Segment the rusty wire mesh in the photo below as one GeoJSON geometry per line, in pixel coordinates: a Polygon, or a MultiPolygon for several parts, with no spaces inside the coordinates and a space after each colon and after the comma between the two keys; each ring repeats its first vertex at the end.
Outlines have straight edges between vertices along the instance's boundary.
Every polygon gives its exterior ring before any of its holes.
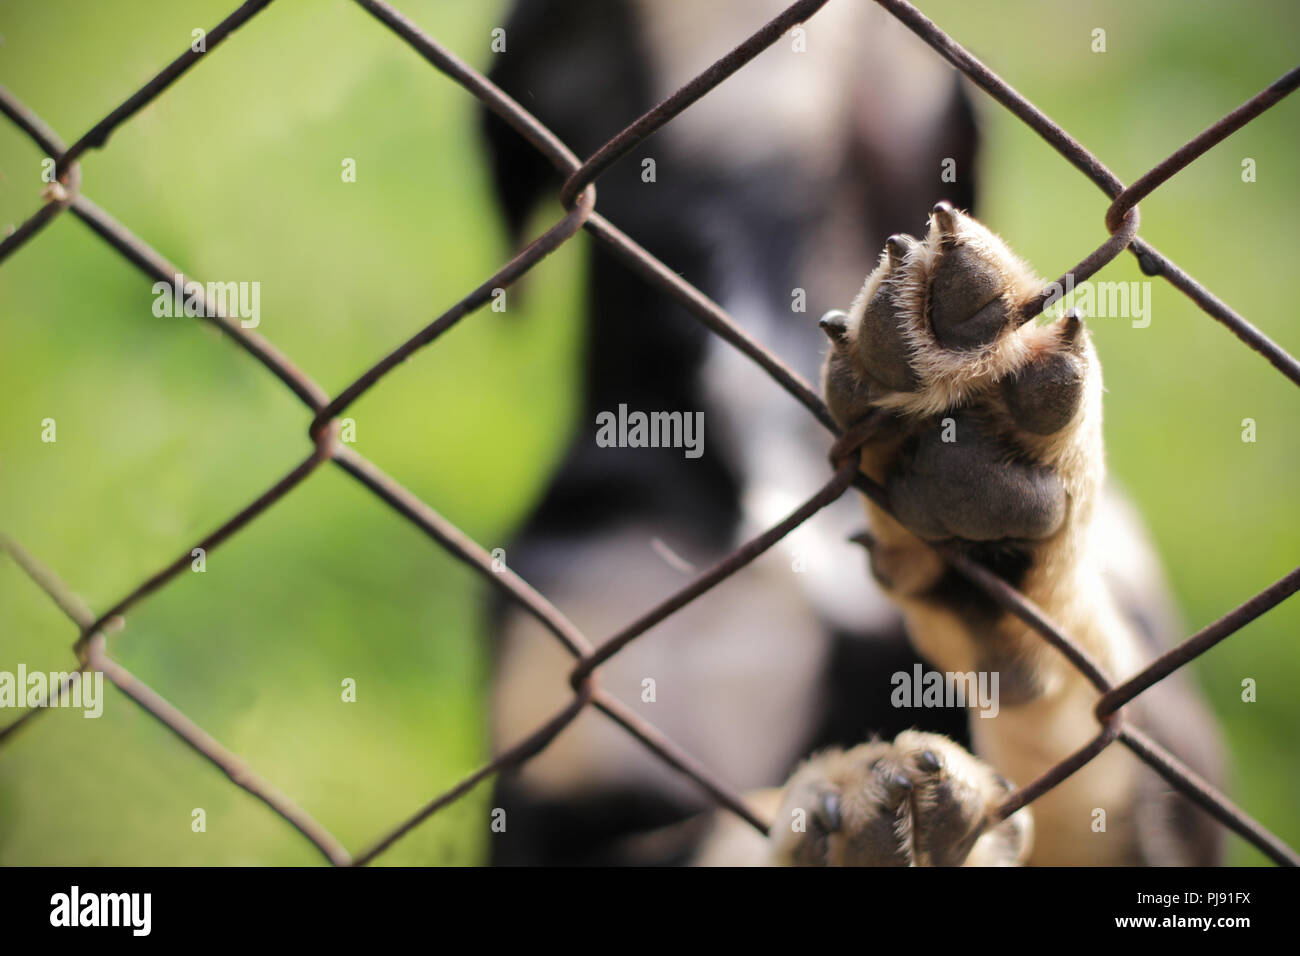
{"type": "MultiPolygon", "coordinates": [[[[543,749],[586,708],[595,707],[726,807],[765,833],[766,826],[727,785],[599,685],[599,666],[645,632],[749,563],[853,485],[888,511],[885,491],[859,472],[854,452],[872,433],[874,416],[842,436],[811,386],[746,333],[728,314],[597,212],[595,182],[603,171],[829,1],[799,0],[583,161],[526,110],[383,0],[354,0],[437,69],[467,90],[529,142],[563,175],[561,218],[490,277],[332,398],[264,338],[206,307],[205,315],[292,391],[310,409],[310,452],[299,465],[194,546],[209,551],[244,528],[328,461],[338,466],[538,620],[573,655],[572,699],[543,725],[420,809],[354,858],[318,821],[106,654],[107,635],[121,629],[125,612],[175,578],[192,561],[189,548],[98,616],[18,543],[4,538],[4,549],[78,627],[77,670],[57,691],[60,698],[86,671],[101,671],[115,686],[300,832],[333,864],[356,865],[372,861],[420,823],[502,769],[518,765],[543,749]],[[756,363],[837,438],[831,451],[832,478],[796,510],[612,636],[594,644],[541,595],[447,520],[362,456],[338,441],[336,417],[398,364],[488,301],[494,289],[508,286],[581,230],[586,229],[646,281],[681,303],[696,319],[756,363]]],[[[1040,136],[1107,194],[1106,240],[1067,274],[1079,283],[1130,248],[1146,274],[1163,277],[1299,386],[1300,363],[1138,235],[1138,202],[1202,154],[1300,86],[1300,68],[1293,70],[1183,145],[1127,187],[1092,153],[905,0],[874,0],[1040,136]]],[[[1117,685],[1083,649],[1006,582],[955,550],[940,548],[946,561],[1066,656],[1101,695],[1095,709],[1100,731],[1089,744],[1007,798],[997,813],[1001,819],[1050,790],[1115,742],[1123,744],[1201,808],[1281,865],[1300,865],[1299,855],[1125,718],[1123,705],[1300,589],[1300,566],[1117,685]]],[[[265,7],[272,0],[248,0],[208,33],[204,51],[187,50],[70,145],[1,86],[0,110],[55,160],[55,176],[38,211],[0,242],[0,263],[67,209],[145,274],[166,283],[183,273],[82,194],[80,160],[265,7]]],[[[0,731],[0,745],[42,711],[33,707],[0,731]]],[[[1047,292],[1029,306],[1041,312],[1047,292]]]]}

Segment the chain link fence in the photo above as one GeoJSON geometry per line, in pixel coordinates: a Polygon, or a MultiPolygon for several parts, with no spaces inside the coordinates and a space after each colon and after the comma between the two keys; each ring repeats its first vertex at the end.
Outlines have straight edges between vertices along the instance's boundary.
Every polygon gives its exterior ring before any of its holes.
{"type": "MultiPolygon", "coordinates": [[[[858,471],[856,452],[880,421],[875,415],[841,435],[813,388],[745,332],[729,315],[596,211],[596,181],[602,172],[829,1],[799,0],[583,161],[520,105],[383,0],[354,0],[402,41],[505,121],[561,173],[564,216],[476,288],[332,397],[265,339],[205,303],[202,314],[293,392],[310,411],[309,452],[299,465],[192,547],[210,551],[251,523],[328,462],[340,468],[540,622],[573,657],[571,700],[526,738],[515,743],[354,856],[312,816],[107,654],[107,636],[122,629],[126,612],[175,579],[192,562],[190,547],[99,615],[87,608],[55,575],[13,540],[3,539],[4,549],[78,627],[77,669],[57,691],[60,698],[87,672],[98,671],[132,700],[300,832],[331,864],[368,864],[417,826],[494,774],[537,755],[586,708],[597,709],[724,806],[764,833],[768,823],[755,817],[741,796],[600,685],[600,666],[645,632],[751,562],[803,522],[854,486],[888,512],[886,493],[858,471]],[[647,282],[681,303],[697,320],[757,364],[833,436],[830,480],[797,509],[615,634],[594,643],[538,592],[450,522],[338,438],[338,416],[401,362],[435,340],[574,236],[583,228],[647,282]]],[[[1066,275],[1081,283],[1127,249],[1135,253],[1144,272],[1168,281],[1299,386],[1300,363],[1138,235],[1139,202],[1190,163],[1300,86],[1300,68],[1293,70],[1189,141],[1127,187],[1092,153],[905,0],[874,0],[986,93],[1030,127],[1107,195],[1106,239],[1066,275]]],[[[1113,744],[1125,746],[1210,815],[1281,865],[1300,865],[1299,855],[1124,717],[1121,707],[1300,589],[1300,566],[1118,684],[1074,641],[1006,582],[953,549],[939,548],[948,563],[1064,655],[1098,691],[1098,733],[1089,744],[1007,798],[996,814],[1001,820],[1048,791],[1113,744]]],[[[0,86],[0,111],[55,161],[55,179],[44,193],[45,205],[0,242],[0,263],[64,212],[70,212],[153,281],[186,283],[190,278],[92,202],[81,190],[81,159],[218,47],[273,0],[248,0],[206,34],[203,50],[188,49],[69,146],[8,90],[0,86]]],[[[0,746],[45,710],[38,705],[0,730],[0,746]]],[[[1046,289],[1033,310],[1040,311],[1048,296],[1046,289]]]]}

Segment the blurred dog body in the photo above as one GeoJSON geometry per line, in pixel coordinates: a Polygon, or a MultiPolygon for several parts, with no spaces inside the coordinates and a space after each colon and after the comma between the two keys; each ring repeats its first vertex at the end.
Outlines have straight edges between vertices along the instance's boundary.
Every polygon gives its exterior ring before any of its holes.
{"type": "MultiPolygon", "coordinates": [[[[977,131],[971,106],[953,71],[899,24],[870,3],[832,3],[664,127],[598,179],[598,207],[608,219],[713,299],[810,383],[816,381],[824,347],[815,319],[851,301],[887,235],[917,229],[938,198],[972,210],[977,131]]],[[[828,436],[803,408],[751,362],[593,242],[589,248],[581,413],[556,476],[508,552],[510,565],[595,640],[604,640],[756,533],[781,519],[827,480],[828,436]],[[595,440],[599,415],[633,411],[705,415],[703,455],[693,459],[672,448],[604,447],[595,440]]],[[[778,786],[808,752],[916,728],[970,743],[964,710],[890,706],[891,676],[920,662],[907,642],[898,612],[874,584],[861,549],[847,539],[864,524],[860,504],[851,494],[811,519],[753,564],[635,640],[601,668],[601,683],[735,790],[778,786]]],[[[490,77],[584,157],[787,6],[786,0],[520,0],[506,25],[507,50],[498,55],[490,77]]],[[[541,753],[499,779],[493,805],[507,810],[507,830],[492,837],[494,863],[676,863],[690,859],[702,836],[699,825],[671,826],[711,806],[706,796],[603,714],[587,711],[541,753]]],[[[527,735],[567,701],[571,658],[530,618],[505,605],[497,607],[492,709],[494,747],[503,748],[527,735]]],[[[1113,577],[1128,610],[1156,641],[1167,640],[1176,623],[1141,528],[1112,498],[1107,507],[1116,543],[1113,577]]],[[[496,182],[512,237],[521,239],[537,203],[554,194],[559,179],[535,150],[493,116],[484,125],[496,182]]]]}
{"type": "MultiPolygon", "coordinates": [[[[833,4],[698,102],[600,178],[598,206],[609,219],[714,299],[809,382],[816,382],[823,348],[815,317],[852,299],[880,241],[914,222],[944,190],[969,206],[975,139],[973,116],[956,78],[897,24],[867,4],[833,4]],[[941,185],[938,173],[945,157],[957,163],[958,183],[941,185]],[[646,159],[654,160],[653,182],[644,181],[646,159]]],[[[812,494],[826,479],[826,431],[760,370],[593,243],[581,417],[559,472],[528,524],[507,550],[511,565],[595,639],[608,636],[812,494]],[[622,406],[647,412],[705,412],[704,454],[695,461],[668,449],[597,447],[595,416],[622,406]]],[[[847,539],[862,523],[861,507],[850,496],[803,526],[762,559],[638,639],[601,669],[602,686],[627,702],[731,786],[745,789],[778,783],[811,748],[919,724],[963,738],[964,714],[896,711],[888,706],[888,675],[915,663],[896,612],[870,579],[861,550],[847,539]]],[[[525,0],[513,10],[491,78],[584,156],[784,8],[785,2],[642,0],[525,0]]],[[[498,788],[496,804],[507,809],[507,831],[493,840],[495,862],[675,862],[688,853],[691,835],[650,846],[636,835],[708,807],[700,791],[600,713],[588,713],[498,788]]],[[[494,741],[504,747],[546,719],[567,697],[568,656],[527,617],[501,607],[493,698],[494,741]]],[[[532,148],[491,118],[485,126],[508,225],[520,239],[536,202],[553,193],[558,180],[532,148]]]]}

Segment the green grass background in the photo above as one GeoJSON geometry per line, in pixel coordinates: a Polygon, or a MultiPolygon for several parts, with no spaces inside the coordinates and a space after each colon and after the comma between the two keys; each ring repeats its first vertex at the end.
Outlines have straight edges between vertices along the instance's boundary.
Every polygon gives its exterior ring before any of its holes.
{"type": "MultiPolygon", "coordinates": [[[[508,255],[473,132],[473,101],[347,0],[279,0],[83,161],[84,192],[187,272],[203,280],[260,280],[262,333],[331,393],[490,274],[508,255]],[[340,182],[344,157],[357,160],[357,183],[340,182]]],[[[133,611],[111,649],[127,667],[290,794],[356,852],[485,758],[483,621],[477,580],[338,469],[327,466],[224,546],[133,611]],[[340,703],[340,682],[357,680],[358,702],[340,703]]],[[[0,526],[44,560],[95,608],[102,610],[272,484],[308,453],[304,407],[253,360],[195,320],[153,318],[150,283],[68,214],[0,267],[0,526]],[[56,418],[58,442],[40,442],[40,421],[56,418]]],[[[1171,287],[1155,281],[1150,328],[1107,319],[1092,323],[1106,371],[1110,467],[1144,508],[1191,629],[1205,624],[1293,567],[1300,552],[1296,389],[1171,287]],[[1241,442],[1242,418],[1256,419],[1258,441],[1241,442]]],[[[1290,67],[1299,15],[1293,3],[930,2],[923,9],[1129,180],[1290,67]],[[1092,28],[1107,29],[1107,53],[1090,52],[1092,28]]],[[[359,450],[489,548],[505,540],[553,465],[572,413],[582,237],[533,270],[503,315],[482,311],[401,367],[354,406],[359,450]]],[[[100,721],[51,710],[0,750],[0,863],[313,863],[320,859],[302,838],[111,689],[100,721]],[[207,833],[190,832],[194,807],[206,809],[207,833]]],[[[1239,132],[1143,203],[1143,235],[1294,354],[1300,333],[1287,284],[1295,269],[1299,98],[1239,132]],[[1256,159],[1258,182],[1241,182],[1242,157],[1256,159]]],[[[0,81],[71,141],[230,10],[231,0],[0,2],[0,81]]],[[[1235,760],[1234,797],[1282,837],[1298,845],[1299,603],[1278,608],[1198,661],[1194,671],[1221,717],[1235,760]],[[1258,680],[1258,702],[1240,701],[1242,678],[1258,680]]],[[[987,147],[981,172],[984,218],[1045,274],[1058,275],[1104,239],[1102,195],[1014,118],[981,96],[987,147]]],[[[66,669],[75,629],[10,561],[0,561],[0,669],[66,669]]],[[[490,836],[485,786],[418,828],[381,859],[394,865],[478,861],[490,836]]],[[[472,0],[401,0],[400,9],[471,63],[486,68],[502,4],[472,0]]],[[[21,223],[39,204],[40,151],[0,122],[0,225],[21,223]]],[[[1143,279],[1128,255],[1097,278],[1143,279]]],[[[1260,862],[1258,853],[1234,843],[1234,862],[1260,862]]]]}

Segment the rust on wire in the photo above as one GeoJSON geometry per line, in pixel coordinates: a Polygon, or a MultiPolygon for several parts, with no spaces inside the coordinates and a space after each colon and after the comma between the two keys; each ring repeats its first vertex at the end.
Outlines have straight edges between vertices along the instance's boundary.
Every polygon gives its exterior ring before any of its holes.
{"type": "Polygon", "coordinates": [[[755,560],[814,514],[838,499],[851,483],[859,465],[853,458],[845,458],[836,472],[823,488],[778,523],[739,547],[677,592],[609,638],[593,653],[583,659],[571,674],[571,682],[576,684],[584,680],[598,666],[613,656],[629,643],[703,594],[709,591],[755,560]]]}
{"type": "Polygon", "coordinates": [[[196,49],[194,44],[143,86],[97,123],[56,159],[56,175],[61,177],[69,165],[88,149],[103,147],[114,130],[151,102],[199,61],[218,46],[231,33],[267,6],[272,0],[248,0],[203,36],[202,48],[196,49]]]}
{"type": "Polygon", "coordinates": [[[1297,67],[1232,112],[1228,114],[1188,142],[1117,195],[1106,214],[1107,226],[1114,230],[1124,214],[1159,186],[1214,146],[1291,93],[1300,85],[1300,67],[1297,67]]]}
{"type": "Polygon", "coordinates": [[[561,246],[579,230],[590,215],[595,201],[595,187],[589,187],[578,199],[577,203],[554,225],[526,247],[487,280],[428,325],[367,370],[334,399],[319,411],[309,430],[313,433],[326,422],[336,416],[377,383],[385,374],[404,361],[420,348],[432,342],[466,316],[491,300],[496,289],[507,287],[528,271],[542,259],[561,246]]]}
{"type": "Polygon", "coordinates": [[[1073,754],[1052,767],[1036,780],[1012,792],[993,814],[994,820],[1003,820],[1062,782],[1098,755],[1118,737],[1122,729],[1121,721],[1117,717],[1106,721],[1101,732],[1091,741],[1073,754]]]}
{"type": "MultiPolygon", "coordinates": [[[[486,280],[331,397],[269,342],[223,314],[204,315],[294,393],[312,413],[307,430],[313,448],[305,459],[196,545],[210,550],[232,537],[330,461],[533,617],[574,657],[571,700],[541,726],[416,811],[355,857],[293,801],[107,655],[108,634],[124,625],[122,615],[175,578],[191,560],[189,548],[97,617],[56,575],[14,541],[0,537],[0,546],[78,627],[77,668],[53,693],[57,700],[90,672],[102,673],[138,705],[280,816],[336,865],[366,865],[430,817],[493,775],[531,759],[589,708],[602,713],[711,798],[765,834],[767,826],[735,791],[599,684],[600,666],[675,612],[710,592],[852,486],[889,512],[885,491],[858,470],[856,452],[886,415],[880,412],[842,435],[814,389],[710,300],[596,211],[596,182],[603,171],[820,9],[828,0],[799,0],[582,161],[556,135],[510,97],[383,0],[354,0],[406,45],[507,123],[565,178],[558,194],[566,214],[486,280]],[[601,643],[593,643],[541,594],[439,513],[337,438],[336,416],[401,362],[487,302],[493,290],[514,282],[583,229],[617,255],[632,271],[683,306],[695,319],[750,359],[822,425],[833,440],[830,480],[802,505],[601,643]]],[[[1098,692],[1096,737],[1031,783],[1011,793],[993,816],[1000,819],[1035,801],[1116,742],[1125,746],[1206,812],[1280,864],[1300,865],[1298,854],[1123,717],[1124,705],[1300,589],[1299,567],[1117,685],[1088,653],[1013,587],[953,547],[936,546],[951,566],[1060,652],[1098,692]]],[[[1127,187],[1094,154],[905,0],[875,1],[1047,142],[1112,200],[1103,217],[1109,238],[1062,276],[1082,282],[1129,248],[1148,274],[1163,277],[1299,386],[1300,363],[1139,236],[1138,203],[1211,148],[1300,87],[1300,68],[1291,71],[1176,150],[1127,187]]],[[[9,91],[0,86],[0,112],[55,161],[56,180],[43,193],[44,204],[0,242],[0,264],[66,210],[151,279],[170,283],[185,274],[81,193],[82,159],[272,1],[248,0],[207,33],[202,49],[189,48],[69,146],[9,91]]],[[[0,729],[0,745],[45,708],[38,705],[0,729]]],[[[1047,303],[1048,290],[1021,306],[1024,321],[1032,320],[1047,303]]]]}
{"type": "MultiPolygon", "coordinates": [[[[351,862],[348,852],[329,832],[276,787],[255,772],[239,757],[228,750],[180,711],[106,654],[106,637],[98,632],[87,649],[82,668],[61,685],[57,696],[66,694],[73,682],[91,672],[100,672],[127,696],[225,774],[233,782],[264,803],[315,845],[330,863],[344,866],[351,862]]],[[[96,615],[58,577],[13,540],[0,537],[0,545],[81,631],[91,628],[96,615]]],[[[44,704],[26,711],[25,718],[44,711],[44,704]]],[[[16,728],[17,722],[4,729],[6,733],[16,728]]]]}
{"type": "Polygon", "coordinates": [[[776,42],[786,31],[805,20],[823,6],[828,0],[799,0],[662,102],[643,115],[597,150],[570,178],[561,188],[560,199],[566,205],[572,202],[576,194],[616,161],[776,42]]]}
{"type": "Polygon", "coordinates": [[[1103,720],[1136,696],[1179,668],[1202,654],[1290,596],[1300,589],[1300,566],[1232,611],[1224,615],[1154,661],[1138,674],[1130,678],[1121,685],[1106,692],[1096,706],[1096,715],[1103,720]]]}

